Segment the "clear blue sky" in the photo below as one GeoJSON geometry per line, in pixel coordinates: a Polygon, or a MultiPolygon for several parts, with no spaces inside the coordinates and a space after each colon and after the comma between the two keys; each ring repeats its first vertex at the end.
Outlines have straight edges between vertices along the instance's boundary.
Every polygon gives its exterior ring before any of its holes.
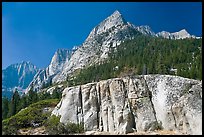
{"type": "Polygon", "coordinates": [[[172,3],[162,2],[164,3],[154,2],[153,3],[147,2],[121,2],[123,3],[116,2],[73,2],[61,3],[53,2],[55,3],[33,2],[18,2],[10,3],[3,2],[2,7],[2,64],[3,69],[11,64],[23,61],[30,61],[39,68],[44,68],[48,66],[55,51],[59,48],[66,48],[71,49],[73,46],[82,44],[92,29],[99,23],[114,12],[115,10],[119,10],[126,20],[136,25],[149,25],[155,33],[163,30],[171,32],[179,31],[184,28],[191,34],[198,36],[202,35],[202,2],[188,3],[179,2],[172,3]]]}

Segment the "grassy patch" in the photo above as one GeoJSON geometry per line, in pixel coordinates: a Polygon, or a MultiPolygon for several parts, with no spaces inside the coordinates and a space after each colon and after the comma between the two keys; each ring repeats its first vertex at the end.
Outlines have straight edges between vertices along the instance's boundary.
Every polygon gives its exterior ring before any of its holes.
{"type": "Polygon", "coordinates": [[[51,99],[47,100],[43,100],[30,105],[30,106],[24,109],[23,109],[15,115],[9,118],[2,121],[2,134],[10,135],[11,134],[17,134],[17,130],[21,128],[25,128],[34,126],[34,124],[40,125],[45,121],[46,121],[49,116],[50,116],[50,112],[46,112],[46,113],[43,112],[43,108],[48,107],[55,107],[59,101],[58,99],[51,99]]]}

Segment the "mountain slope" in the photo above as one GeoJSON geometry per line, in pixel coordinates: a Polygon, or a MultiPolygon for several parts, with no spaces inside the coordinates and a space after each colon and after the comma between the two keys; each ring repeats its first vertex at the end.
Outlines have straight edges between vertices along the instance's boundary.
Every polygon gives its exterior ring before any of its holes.
{"type": "MultiPolygon", "coordinates": [[[[146,35],[154,37],[159,37],[168,38],[164,35],[154,33],[149,26],[145,25],[146,26],[136,26],[126,21],[120,13],[119,11],[115,11],[113,14],[108,17],[93,29],[85,41],[76,51],[71,57],[70,60],[66,61],[64,66],[62,70],[63,71],[59,73],[53,78],[53,82],[58,82],[65,81],[67,77],[68,76],[72,75],[73,72],[79,69],[95,64],[99,64],[103,62],[108,58],[108,53],[111,52],[111,49],[116,47],[116,46],[120,45],[120,43],[128,39],[133,39],[133,38],[138,36],[139,35],[146,35]]],[[[181,30],[181,31],[174,33],[170,34],[173,35],[168,39],[173,39],[194,38],[194,36],[192,36],[185,30],[181,30]]]]}
{"type": "Polygon", "coordinates": [[[102,62],[107,58],[108,58],[108,51],[109,53],[111,47],[115,47],[125,40],[134,38],[134,36],[142,34],[134,28],[131,24],[126,22],[122,15],[117,11],[115,11],[115,12],[103,21],[92,30],[89,35],[85,41],[76,51],[71,57],[70,60],[65,63],[64,67],[62,72],[54,78],[54,82],[58,82],[66,80],[67,75],[69,75],[75,71],[75,70],[83,68],[90,65],[102,62]]]}
{"type": "Polygon", "coordinates": [[[15,88],[17,88],[22,91],[24,89],[26,89],[29,84],[32,80],[34,76],[38,71],[38,68],[32,64],[33,63],[23,61],[23,62],[11,65],[6,68],[7,69],[2,70],[2,96],[5,96],[10,98],[13,90],[15,88]]]}
{"type": "MultiPolygon", "coordinates": [[[[138,31],[124,20],[121,14],[117,11],[116,10],[113,14],[103,21],[92,30],[87,38],[83,44],[78,47],[74,47],[71,52],[69,51],[72,54],[62,53],[66,55],[64,56],[59,55],[61,52],[57,51],[56,52],[50,64],[47,68],[40,71],[36,75],[30,84],[26,91],[28,91],[33,85],[34,90],[38,90],[45,86],[42,85],[49,85],[54,82],[60,82],[66,80],[67,76],[76,70],[92,64],[101,62],[102,61],[108,57],[109,48],[112,46],[113,47],[120,44],[122,40],[133,38],[134,35],[139,33],[138,31]],[[58,62],[55,58],[59,58],[57,57],[62,57],[63,61],[58,62]]],[[[63,52],[67,52],[68,51],[64,50],[63,52]]]]}
{"type": "Polygon", "coordinates": [[[73,54],[75,49],[74,50],[62,49],[58,49],[53,56],[50,64],[47,68],[43,69],[42,69],[35,75],[33,79],[30,83],[26,90],[26,94],[31,88],[31,87],[36,91],[37,91],[42,88],[49,86],[52,82],[52,78],[58,73],[62,71],[63,67],[65,62],[70,59],[71,55],[73,54]]]}
{"type": "Polygon", "coordinates": [[[95,81],[103,80],[111,78],[134,74],[138,75],[145,74],[165,74],[176,75],[188,78],[202,80],[202,53],[201,49],[202,45],[202,39],[195,39],[173,40],[160,38],[156,38],[149,36],[145,36],[141,35],[131,40],[126,41],[121,43],[116,49],[112,50],[109,54],[109,59],[101,64],[96,64],[85,68],[68,80],[67,79],[67,83],[71,86],[76,85],[83,84],[95,81]]]}
{"type": "Polygon", "coordinates": [[[172,33],[166,32],[162,32],[156,33],[152,31],[150,27],[146,25],[142,26],[136,26],[126,21],[123,17],[119,11],[115,11],[115,12],[100,23],[95,27],[92,30],[85,41],[81,45],[76,48],[74,46],[73,51],[71,55],[70,54],[63,57],[64,58],[62,62],[58,62],[52,61],[50,65],[46,69],[42,70],[36,76],[33,80],[28,89],[33,85],[35,90],[38,90],[45,86],[41,85],[49,85],[52,83],[56,83],[65,81],[69,77],[73,75],[77,70],[82,69],[95,64],[100,64],[104,62],[108,58],[108,54],[114,50],[119,45],[126,40],[130,39],[134,39],[136,37],[140,35],[145,35],[153,37],[160,37],[170,39],[174,39],[195,38],[195,36],[189,34],[186,30],[182,30],[178,32],[172,33]]]}

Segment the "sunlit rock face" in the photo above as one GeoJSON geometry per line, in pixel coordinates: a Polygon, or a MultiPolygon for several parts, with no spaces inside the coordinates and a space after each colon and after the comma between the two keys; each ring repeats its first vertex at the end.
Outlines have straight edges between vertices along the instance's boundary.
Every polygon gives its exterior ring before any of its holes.
{"type": "Polygon", "coordinates": [[[34,91],[38,91],[46,86],[48,86],[52,83],[52,79],[59,73],[61,72],[66,61],[67,60],[69,60],[75,49],[71,50],[65,49],[58,49],[53,56],[50,64],[47,68],[39,70],[37,74],[34,77],[28,86],[26,90],[26,94],[32,87],[34,91]]]}
{"type": "Polygon", "coordinates": [[[78,86],[65,88],[62,94],[62,99],[53,111],[52,114],[61,116],[60,121],[64,123],[70,122],[79,123],[84,123],[84,127],[86,131],[96,130],[120,133],[128,133],[134,130],[139,131],[147,131],[154,130],[158,127],[168,130],[177,130],[180,132],[188,134],[202,134],[202,85],[201,81],[184,78],[176,76],[164,75],[145,75],[143,76],[135,76],[110,79],[78,86]]]}
{"type": "Polygon", "coordinates": [[[164,31],[160,32],[159,31],[156,35],[157,37],[161,37],[169,39],[178,39],[193,38],[197,38],[193,35],[191,35],[184,29],[183,29],[178,32],[171,33],[169,32],[164,31]]]}

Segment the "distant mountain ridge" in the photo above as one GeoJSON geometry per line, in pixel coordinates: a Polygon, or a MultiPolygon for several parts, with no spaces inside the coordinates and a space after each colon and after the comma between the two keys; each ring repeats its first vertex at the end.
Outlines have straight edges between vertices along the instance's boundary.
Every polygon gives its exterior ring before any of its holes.
{"type": "Polygon", "coordinates": [[[193,35],[191,35],[184,29],[183,29],[178,32],[171,33],[164,31],[160,32],[156,34],[157,37],[161,37],[169,39],[178,39],[193,38],[199,38],[201,37],[197,37],[193,35]]]}
{"type": "Polygon", "coordinates": [[[14,89],[16,88],[21,91],[26,89],[29,84],[32,80],[39,69],[34,65],[30,62],[23,61],[20,63],[13,64],[7,67],[6,69],[2,70],[2,96],[6,96],[6,97],[10,98],[14,89]]]}

